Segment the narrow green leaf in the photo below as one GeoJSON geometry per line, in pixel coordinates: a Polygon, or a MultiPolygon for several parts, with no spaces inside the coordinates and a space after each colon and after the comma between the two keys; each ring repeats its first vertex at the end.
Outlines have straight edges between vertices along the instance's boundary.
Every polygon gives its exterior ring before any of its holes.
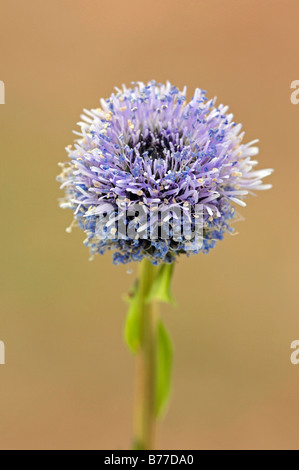
{"type": "Polygon", "coordinates": [[[173,360],[173,350],[171,340],[162,322],[160,320],[157,327],[157,347],[156,370],[156,384],[155,405],[155,409],[157,417],[161,417],[168,403],[171,391],[172,366],[173,360]]]}
{"type": "Polygon", "coordinates": [[[147,302],[158,301],[170,304],[174,306],[176,305],[175,301],[171,292],[171,285],[174,269],[174,263],[172,264],[163,264],[160,269],[154,282],[151,290],[147,299],[147,302]]]}
{"type": "Polygon", "coordinates": [[[140,310],[140,297],[138,288],[137,284],[133,292],[132,292],[130,297],[127,299],[129,302],[129,309],[126,320],[125,327],[125,341],[129,348],[133,354],[137,353],[140,346],[141,340],[140,310]]]}

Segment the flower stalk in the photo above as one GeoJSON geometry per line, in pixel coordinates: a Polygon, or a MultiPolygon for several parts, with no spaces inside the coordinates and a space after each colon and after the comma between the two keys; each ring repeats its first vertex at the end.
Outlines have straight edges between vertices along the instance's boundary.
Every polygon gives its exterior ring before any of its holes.
{"type": "Polygon", "coordinates": [[[171,341],[159,315],[159,302],[173,303],[170,287],[174,265],[153,266],[146,258],[140,264],[138,282],[130,299],[130,306],[125,329],[125,339],[130,349],[136,356],[136,383],[134,413],[134,450],[155,450],[157,420],[163,415],[170,395],[171,387],[172,357],[172,348],[171,341]]]}
{"type": "Polygon", "coordinates": [[[155,277],[157,269],[149,261],[145,260],[140,265],[140,331],[141,335],[140,340],[140,346],[136,361],[136,375],[135,420],[134,424],[135,442],[135,448],[142,450],[152,450],[155,448],[156,426],[157,417],[155,411],[155,394],[156,386],[155,382],[156,376],[157,334],[158,312],[158,303],[155,301],[148,302],[147,299],[150,293],[155,277]]]}

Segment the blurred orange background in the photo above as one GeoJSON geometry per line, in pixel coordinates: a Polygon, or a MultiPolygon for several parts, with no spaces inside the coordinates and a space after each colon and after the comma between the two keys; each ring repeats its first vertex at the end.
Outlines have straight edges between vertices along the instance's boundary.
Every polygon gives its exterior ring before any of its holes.
{"type": "Polygon", "coordinates": [[[174,288],[179,307],[175,311],[165,306],[163,315],[175,342],[174,394],[168,415],[160,427],[159,448],[167,449],[299,449],[299,368],[290,363],[290,343],[299,337],[298,284],[298,219],[297,198],[299,106],[290,104],[290,83],[299,78],[299,0],[175,0],[129,1],[55,0],[51,2],[8,0],[1,2],[0,33],[0,78],[6,85],[6,104],[0,107],[1,133],[1,260],[0,340],[5,341],[7,365],[0,367],[0,449],[128,449],[131,441],[134,363],[123,342],[122,335],[126,307],[121,299],[135,279],[136,270],[129,276],[126,267],[113,267],[110,256],[100,257],[90,264],[80,230],[68,236],[65,231],[73,216],[59,209],[56,201],[61,195],[55,178],[59,170],[56,163],[66,160],[64,147],[73,141],[73,132],[83,107],[97,107],[99,97],[108,97],[115,87],[136,80],[169,80],[180,87],[187,84],[190,96],[196,86],[208,90],[208,97],[218,96],[218,102],[229,104],[237,122],[243,122],[247,141],[260,138],[260,168],[276,168],[271,180],[275,189],[248,200],[248,207],[240,210],[247,220],[237,225],[238,236],[228,237],[209,254],[180,260],[176,271],[174,288]]]}

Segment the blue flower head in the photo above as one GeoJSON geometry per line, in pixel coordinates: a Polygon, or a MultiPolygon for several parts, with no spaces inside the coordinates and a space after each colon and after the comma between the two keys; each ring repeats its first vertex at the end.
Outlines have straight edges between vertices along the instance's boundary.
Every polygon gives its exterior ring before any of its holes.
{"type": "Polygon", "coordinates": [[[271,187],[262,183],[262,179],[271,174],[272,170],[254,170],[257,162],[251,158],[258,153],[256,141],[246,144],[241,143],[245,134],[241,132],[241,126],[234,123],[232,114],[227,114],[228,108],[222,105],[216,106],[215,99],[208,100],[204,91],[197,89],[190,102],[186,101],[186,89],[180,91],[169,83],[161,84],[152,81],[147,84],[134,82],[131,88],[116,89],[109,99],[101,101],[101,108],[84,111],[79,138],[74,145],[67,148],[69,161],[62,165],[62,172],[58,179],[65,192],[65,198],[61,200],[61,207],[71,209],[74,213],[74,221],[68,231],[76,224],[86,233],[85,243],[92,255],[103,254],[108,250],[114,250],[114,263],[126,263],[147,258],[154,264],[165,262],[171,263],[181,254],[207,253],[226,232],[232,231],[230,225],[235,216],[235,205],[246,206],[244,199],[254,190],[267,189],[271,187]],[[181,228],[187,221],[192,234],[199,225],[201,230],[200,245],[181,228]],[[202,210],[198,216],[198,207],[202,210]]]}

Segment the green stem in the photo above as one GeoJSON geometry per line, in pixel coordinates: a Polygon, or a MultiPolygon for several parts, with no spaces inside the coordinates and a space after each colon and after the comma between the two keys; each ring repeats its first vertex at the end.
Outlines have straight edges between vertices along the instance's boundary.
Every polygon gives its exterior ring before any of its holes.
{"type": "Polygon", "coordinates": [[[155,402],[155,388],[157,336],[158,306],[156,301],[149,302],[148,297],[152,287],[156,274],[157,269],[147,260],[143,260],[140,265],[139,286],[140,303],[139,304],[140,312],[141,342],[137,358],[135,410],[135,441],[137,450],[153,450],[155,446],[156,423],[155,402]]]}

